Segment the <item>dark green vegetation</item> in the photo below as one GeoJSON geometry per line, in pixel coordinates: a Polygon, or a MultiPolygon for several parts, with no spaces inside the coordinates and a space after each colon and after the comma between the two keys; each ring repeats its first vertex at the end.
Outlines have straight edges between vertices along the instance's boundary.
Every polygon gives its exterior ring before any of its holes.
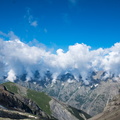
{"type": "Polygon", "coordinates": [[[76,119],[77,118],[80,120],[84,120],[83,117],[84,114],[85,118],[89,119],[90,117],[91,119],[91,116],[84,112],[80,110],[78,110],[72,107],[69,107],[68,111],[69,110],[75,117],[76,115],[76,119]]]}
{"type": "Polygon", "coordinates": [[[15,83],[9,82],[4,83],[3,84],[7,89],[7,90],[14,93],[18,93],[18,89],[19,90],[17,86],[16,87],[15,83]]]}
{"type": "MultiPolygon", "coordinates": [[[[44,112],[50,115],[51,115],[50,107],[49,102],[51,99],[51,98],[44,93],[42,92],[38,92],[33,90],[27,89],[27,95],[26,93],[25,97],[30,99],[36,103],[44,112]]],[[[3,84],[7,89],[7,90],[11,92],[16,93],[18,94],[20,89],[19,90],[19,86],[18,88],[16,84],[11,82],[6,82],[8,83],[3,83],[3,84]]]]}
{"type": "Polygon", "coordinates": [[[50,107],[49,103],[51,99],[51,98],[44,93],[43,92],[39,92],[32,90],[28,89],[27,92],[27,96],[30,100],[31,99],[35,102],[36,102],[37,105],[44,111],[48,114],[51,115],[50,107]]]}

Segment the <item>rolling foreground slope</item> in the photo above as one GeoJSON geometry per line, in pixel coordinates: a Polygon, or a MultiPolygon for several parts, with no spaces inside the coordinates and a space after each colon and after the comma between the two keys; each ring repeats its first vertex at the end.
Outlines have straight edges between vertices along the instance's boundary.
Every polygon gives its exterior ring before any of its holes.
{"type": "MultiPolygon", "coordinates": [[[[23,115],[26,118],[27,118],[31,119],[31,118],[28,117],[30,116],[34,117],[32,119],[48,120],[57,120],[55,119],[62,120],[84,120],[90,118],[90,116],[84,112],[80,110],[78,110],[74,108],[62,103],[62,102],[57,101],[57,100],[50,97],[44,93],[42,92],[38,92],[33,90],[27,89],[26,88],[19,85],[11,82],[6,82],[8,83],[2,83],[4,84],[0,85],[0,104],[4,110],[3,113],[8,113],[8,117],[9,119],[9,114],[14,114],[14,112],[10,113],[9,110],[12,110],[21,112],[25,112],[27,115],[23,115]],[[29,115],[27,114],[31,114],[29,115]]],[[[0,115],[0,116],[4,118],[4,114],[2,115],[0,115]]],[[[19,115],[19,114],[22,116],[22,114],[21,113],[16,113],[19,115]]],[[[18,119],[17,117],[16,119],[18,119]]]]}
{"type": "Polygon", "coordinates": [[[105,108],[103,112],[88,120],[120,120],[120,95],[117,96],[115,96],[108,104],[105,108]]]}

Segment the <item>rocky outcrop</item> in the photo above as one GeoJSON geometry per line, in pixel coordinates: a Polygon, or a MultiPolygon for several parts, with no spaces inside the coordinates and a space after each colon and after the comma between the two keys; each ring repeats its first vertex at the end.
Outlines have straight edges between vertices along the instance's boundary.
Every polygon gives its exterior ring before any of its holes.
{"type": "Polygon", "coordinates": [[[53,98],[50,102],[50,108],[51,106],[53,116],[55,116],[55,118],[59,118],[59,120],[80,120],[74,116],[69,112],[65,106],[66,105],[61,105],[59,102],[54,99],[53,98]]]}
{"type": "Polygon", "coordinates": [[[86,120],[91,117],[91,116],[80,110],[74,108],[70,106],[59,101],[55,99],[52,99],[50,102],[50,106],[52,111],[53,117],[54,115],[56,119],[57,118],[60,120],[86,120]]]}
{"type": "Polygon", "coordinates": [[[23,113],[18,111],[12,111],[14,110],[10,111],[12,110],[0,109],[0,120],[3,119],[1,120],[15,119],[23,119],[32,120],[30,119],[38,120],[39,118],[33,115],[27,113],[23,113]]]}
{"type": "Polygon", "coordinates": [[[49,118],[49,116],[40,109],[37,104],[33,102],[33,101],[22,96],[18,94],[15,94],[7,90],[5,86],[1,85],[0,86],[0,104],[5,107],[12,110],[16,110],[29,113],[40,116],[42,118],[50,119],[49,118]]]}

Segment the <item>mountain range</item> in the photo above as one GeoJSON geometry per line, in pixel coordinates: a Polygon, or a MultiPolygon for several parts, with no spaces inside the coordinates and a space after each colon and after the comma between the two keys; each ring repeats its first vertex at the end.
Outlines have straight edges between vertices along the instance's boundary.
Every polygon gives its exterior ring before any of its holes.
{"type": "Polygon", "coordinates": [[[92,116],[96,115],[102,112],[107,103],[116,95],[118,94],[120,83],[119,81],[120,79],[119,77],[116,77],[112,74],[108,75],[106,72],[102,71],[95,72],[91,72],[90,76],[87,79],[88,82],[89,80],[89,84],[85,84],[85,83],[80,75],[79,80],[76,80],[74,76],[70,73],[66,73],[58,76],[56,82],[51,82],[53,81],[52,74],[48,71],[47,71],[43,79],[41,79],[39,73],[36,73],[34,79],[29,80],[31,81],[26,81],[26,75],[20,76],[22,77],[17,77],[17,78],[15,82],[23,86],[39,91],[43,91],[49,95],[59,100],[76,108],[84,111],[92,116]]]}
{"type": "MultiPolygon", "coordinates": [[[[52,110],[57,110],[57,113],[62,113],[65,105],[68,112],[67,106],[71,106],[69,107],[76,110],[84,111],[91,116],[95,116],[98,114],[102,113],[104,110],[104,109],[108,104],[114,97],[115,96],[119,94],[118,92],[120,88],[120,78],[118,75],[117,77],[113,74],[108,74],[107,72],[101,71],[95,72],[91,72],[87,79],[85,80],[89,81],[89,84],[86,84],[81,76],[79,76],[79,80],[76,79],[72,74],[68,72],[57,76],[57,78],[54,83],[53,81],[52,74],[50,71],[47,71],[44,75],[44,77],[41,77],[38,71],[36,71],[33,78],[31,78],[28,82],[27,79],[27,74],[23,74],[22,76],[16,76],[16,80],[13,82],[15,82],[20,85],[25,87],[28,89],[34,90],[40,92],[46,93],[47,95],[52,96],[49,98],[52,98],[51,102],[48,103],[51,104],[52,108],[52,110]],[[59,104],[57,108],[55,107],[56,103],[60,103],[59,104]],[[54,103],[55,105],[52,104],[54,103]]],[[[58,119],[63,120],[58,117],[62,116],[56,115],[56,111],[54,111],[51,115],[58,119]]],[[[4,83],[7,79],[7,77],[5,77],[2,79],[4,83]]],[[[72,117],[68,118],[69,114],[66,118],[63,118],[66,120],[71,118],[74,119],[72,117]]],[[[37,95],[33,96],[36,97],[37,95]]]]}

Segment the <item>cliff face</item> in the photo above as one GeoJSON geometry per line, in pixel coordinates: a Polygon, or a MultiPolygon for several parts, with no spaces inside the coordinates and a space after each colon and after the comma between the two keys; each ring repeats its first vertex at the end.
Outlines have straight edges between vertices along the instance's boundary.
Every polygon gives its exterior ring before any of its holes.
{"type": "Polygon", "coordinates": [[[105,108],[103,112],[94,117],[88,120],[120,120],[120,95],[118,95],[114,97],[108,104],[105,108]]]}

